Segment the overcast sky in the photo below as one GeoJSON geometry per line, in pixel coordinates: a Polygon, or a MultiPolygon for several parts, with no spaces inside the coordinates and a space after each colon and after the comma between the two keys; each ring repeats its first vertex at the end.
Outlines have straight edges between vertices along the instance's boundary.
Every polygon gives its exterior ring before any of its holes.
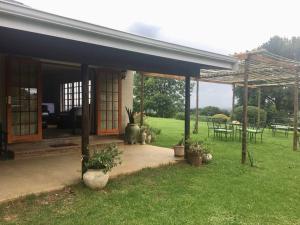
{"type": "MultiPolygon", "coordinates": [[[[255,48],[267,41],[271,36],[278,35],[284,37],[300,36],[300,28],[299,24],[300,18],[300,0],[183,0],[150,0],[145,1],[141,0],[108,0],[104,1],[98,0],[86,0],[82,1],[66,0],[19,0],[23,3],[34,8],[60,15],[120,30],[150,37],[166,41],[189,46],[205,50],[226,54],[232,54],[236,52],[241,52],[255,48]]],[[[224,108],[230,108],[231,104],[231,86],[223,85],[217,85],[201,84],[200,99],[200,106],[209,105],[215,105],[224,108]]],[[[194,102],[192,97],[192,106],[194,106],[194,102]]]]}

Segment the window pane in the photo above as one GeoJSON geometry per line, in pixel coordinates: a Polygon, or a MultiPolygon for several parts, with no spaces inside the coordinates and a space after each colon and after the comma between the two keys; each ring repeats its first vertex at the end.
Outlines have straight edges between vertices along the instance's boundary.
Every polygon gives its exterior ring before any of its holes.
{"type": "Polygon", "coordinates": [[[13,125],[20,124],[20,112],[13,112],[12,115],[12,123],[13,125]]]}
{"type": "Polygon", "coordinates": [[[29,100],[21,100],[21,111],[29,111],[29,100]]]}
{"type": "Polygon", "coordinates": [[[108,120],[112,120],[112,111],[107,111],[107,118],[108,120]]]}
{"type": "Polygon", "coordinates": [[[101,111],[101,120],[106,120],[106,111],[101,111]]]}
{"type": "Polygon", "coordinates": [[[30,124],[30,134],[37,134],[38,133],[37,124],[30,124]]]}
{"type": "Polygon", "coordinates": [[[118,120],[114,120],[113,123],[113,127],[114,129],[118,128],[118,120]]]}
{"type": "Polygon", "coordinates": [[[21,115],[21,123],[23,124],[27,124],[31,121],[29,119],[30,113],[29,112],[22,112],[21,115]]]}
{"type": "Polygon", "coordinates": [[[113,121],[109,120],[107,122],[107,129],[112,129],[112,122],[113,121]]]}
{"type": "Polygon", "coordinates": [[[106,120],[102,120],[101,123],[101,129],[106,129],[106,120]]]}
{"type": "Polygon", "coordinates": [[[29,135],[30,134],[29,129],[29,124],[22,124],[21,127],[21,135],[29,135]]]}
{"type": "Polygon", "coordinates": [[[20,129],[20,125],[14,125],[13,128],[13,135],[18,136],[21,134],[20,129]]]}

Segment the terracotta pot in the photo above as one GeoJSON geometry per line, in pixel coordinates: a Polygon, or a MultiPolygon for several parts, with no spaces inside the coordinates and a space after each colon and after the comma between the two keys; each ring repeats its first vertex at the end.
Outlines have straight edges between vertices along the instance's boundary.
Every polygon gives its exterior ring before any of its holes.
{"type": "Polygon", "coordinates": [[[125,142],[127,142],[129,144],[134,144],[138,142],[139,132],[140,134],[140,129],[138,125],[136,124],[132,124],[128,123],[125,129],[125,142]]]}
{"type": "Polygon", "coordinates": [[[105,174],[102,170],[90,169],[88,169],[88,171],[84,173],[83,178],[83,182],[84,180],[85,185],[92,189],[101,189],[105,187],[108,181],[109,177],[108,173],[105,174]]]}
{"type": "Polygon", "coordinates": [[[183,157],[184,155],[184,146],[174,146],[174,156],[177,157],[183,157]]]}
{"type": "Polygon", "coordinates": [[[202,165],[202,157],[199,153],[193,152],[188,152],[187,155],[187,159],[190,164],[194,166],[198,167],[202,165]]]}

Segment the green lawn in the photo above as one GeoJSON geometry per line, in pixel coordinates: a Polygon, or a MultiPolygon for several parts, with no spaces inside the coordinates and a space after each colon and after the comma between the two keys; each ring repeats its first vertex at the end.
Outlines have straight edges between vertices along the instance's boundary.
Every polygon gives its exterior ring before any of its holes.
{"type": "MultiPolygon", "coordinates": [[[[273,138],[270,132],[266,130],[263,143],[250,144],[250,148],[254,153],[257,167],[252,168],[248,165],[240,165],[241,151],[241,142],[214,141],[213,148],[214,161],[210,164],[199,168],[192,167],[184,163],[153,169],[146,169],[133,175],[121,177],[111,181],[105,190],[97,192],[91,191],[80,184],[62,191],[43,195],[39,197],[31,196],[24,200],[20,200],[0,206],[0,224],[57,224],[196,224],[257,224],[273,224],[300,224],[300,153],[291,151],[292,134],[287,138],[282,133],[273,138]]],[[[169,147],[175,144],[183,132],[184,121],[169,119],[148,118],[148,122],[155,127],[161,128],[162,132],[154,144],[161,146],[169,147]]],[[[195,139],[202,139],[207,137],[206,126],[203,122],[200,126],[200,134],[191,138],[195,139]]]]}

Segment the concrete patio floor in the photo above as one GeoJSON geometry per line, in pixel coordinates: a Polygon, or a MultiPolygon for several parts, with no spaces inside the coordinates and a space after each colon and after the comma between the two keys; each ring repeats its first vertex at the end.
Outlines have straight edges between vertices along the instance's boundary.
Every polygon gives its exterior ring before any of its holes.
{"type": "MultiPolygon", "coordinates": [[[[35,194],[57,190],[69,185],[71,185],[79,182],[81,177],[80,167],[81,168],[79,152],[67,154],[59,155],[20,160],[8,161],[0,161],[0,182],[0,202],[2,202],[30,194],[35,194]]],[[[122,144],[118,146],[122,152],[122,164],[113,169],[110,173],[111,178],[124,174],[132,173],[147,167],[157,167],[164,164],[174,163],[178,160],[172,155],[174,154],[172,149],[165,148],[148,145],[124,145],[122,144]]]]}

